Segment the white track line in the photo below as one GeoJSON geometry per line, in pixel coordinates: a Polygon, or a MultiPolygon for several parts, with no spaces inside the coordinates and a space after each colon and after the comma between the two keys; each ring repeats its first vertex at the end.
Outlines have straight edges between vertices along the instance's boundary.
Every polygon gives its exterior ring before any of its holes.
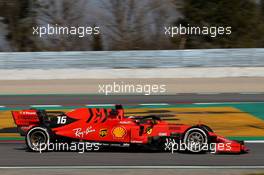
{"type": "Polygon", "coordinates": [[[202,105],[217,104],[243,104],[254,103],[252,104],[257,103],[264,103],[264,102],[209,102],[207,103],[194,103],[192,104],[202,105]]]}
{"type": "Polygon", "coordinates": [[[0,106],[0,108],[6,108],[6,106],[0,106]]]}
{"type": "Polygon", "coordinates": [[[84,106],[89,106],[87,107],[92,106],[115,106],[115,104],[88,104],[84,106]]]}
{"type": "Polygon", "coordinates": [[[217,104],[226,104],[230,102],[208,102],[206,103],[194,103],[192,104],[200,105],[204,105],[217,104]]]}
{"type": "Polygon", "coordinates": [[[246,94],[250,95],[254,95],[263,94],[259,92],[242,92],[238,94],[248,95],[246,94]]]}
{"type": "Polygon", "coordinates": [[[62,105],[29,105],[32,107],[62,107],[62,105]]]}
{"type": "Polygon", "coordinates": [[[194,94],[203,95],[213,95],[220,94],[222,93],[214,92],[202,92],[198,93],[194,93],[194,94]]]}
{"type": "Polygon", "coordinates": [[[264,140],[246,140],[243,142],[248,143],[264,143],[264,140]]]}
{"type": "Polygon", "coordinates": [[[144,104],[138,104],[144,106],[148,106],[151,105],[149,106],[155,105],[153,106],[158,105],[170,105],[167,103],[151,103],[147,104],[148,103],[144,104]]]}
{"type": "Polygon", "coordinates": [[[263,169],[264,167],[264,166],[20,166],[12,167],[14,166],[6,167],[1,166],[0,169],[263,169]]]}

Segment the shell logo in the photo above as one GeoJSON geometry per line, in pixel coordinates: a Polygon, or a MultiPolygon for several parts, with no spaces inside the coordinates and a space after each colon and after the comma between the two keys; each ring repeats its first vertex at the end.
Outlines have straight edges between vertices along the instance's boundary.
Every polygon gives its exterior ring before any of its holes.
{"type": "Polygon", "coordinates": [[[114,136],[114,137],[119,138],[123,138],[126,134],[127,132],[125,128],[121,127],[117,127],[113,129],[112,132],[114,136]]]}

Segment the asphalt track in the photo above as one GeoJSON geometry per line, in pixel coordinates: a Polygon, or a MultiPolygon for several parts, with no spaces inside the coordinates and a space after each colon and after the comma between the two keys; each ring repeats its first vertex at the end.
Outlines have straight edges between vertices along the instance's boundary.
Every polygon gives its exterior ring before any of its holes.
{"type": "Polygon", "coordinates": [[[264,166],[264,159],[263,144],[259,143],[251,143],[246,145],[251,149],[251,153],[236,155],[232,155],[199,154],[192,154],[176,153],[172,154],[168,152],[145,152],[141,151],[137,152],[133,152],[126,149],[120,149],[111,151],[91,152],[86,152],[82,154],[77,152],[47,152],[43,153],[27,152],[23,143],[2,143],[0,146],[0,166],[187,166],[256,166],[264,166]]]}
{"type": "Polygon", "coordinates": [[[0,95],[0,105],[15,107],[17,106],[40,105],[59,105],[68,106],[66,105],[72,106],[76,105],[97,104],[129,104],[152,103],[167,103],[171,104],[182,103],[199,103],[222,102],[264,102],[264,93],[252,93],[248,94],[234,93],[223,93],[221,94],[187,94],[167,95],[147,96],[141,95],[143,96],[137,95],[111,95],[107,96],[103,95],[87,95],[83,94],[77,95],[20,95],[0,95]]]}
{"type": "MultiPolygon", "coordinates": [[[[264,154],[263,143],[247,143],[246,145],[251,150],[248,154],[232,155],[196,154],[190,154],[176,153],[172,154],[167,152],[133,152],[125,149],[121,149],[109,151],[91,152],[86,152],[82,154],[75,152],[49,152],[40,154],[40,153],[27,152],[23,143],[0,143],[0,166],[246,166],[264,166],[264,154]]],[[[180,103],[198,103],[221,102],[264,102],[264,94],[179,94],[172,96],[107,96],[85,95],[22,95],[18,96],[8,95],[0,96],[0,105],[10,106],[45,105],[73,105],[96,104],[112,104],[116,103],[125,104],[154,103],[169,103],[173,104],[180,103]]]]}

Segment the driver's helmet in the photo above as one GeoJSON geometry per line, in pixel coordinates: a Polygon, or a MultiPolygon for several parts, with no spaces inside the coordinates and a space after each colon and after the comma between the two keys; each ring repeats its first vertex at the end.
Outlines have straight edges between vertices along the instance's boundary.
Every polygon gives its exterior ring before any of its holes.
{"type": "Polygon", "coordinates": [[[150,119],[146,121],[146,124],[153,124],[152,119],[151,121],[150,119]]]}
{"type": "Polygon", "coordinates": [[[139,123],[140,123],[140,119],[136,119],[136,117],[134,116],[130,116],[127,118],[132,119],[134,119],[134,122],[139,123]]]}

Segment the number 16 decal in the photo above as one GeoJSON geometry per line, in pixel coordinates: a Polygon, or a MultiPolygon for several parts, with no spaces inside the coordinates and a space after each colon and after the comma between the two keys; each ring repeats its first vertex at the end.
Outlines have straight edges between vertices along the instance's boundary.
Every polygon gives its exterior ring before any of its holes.
{"type": "Polygon", "coordinates": [[[57,119],[57,124],[66,124],[67,120],[66,116],[59,116],[57,117],[58,121],[57,119]]]}

